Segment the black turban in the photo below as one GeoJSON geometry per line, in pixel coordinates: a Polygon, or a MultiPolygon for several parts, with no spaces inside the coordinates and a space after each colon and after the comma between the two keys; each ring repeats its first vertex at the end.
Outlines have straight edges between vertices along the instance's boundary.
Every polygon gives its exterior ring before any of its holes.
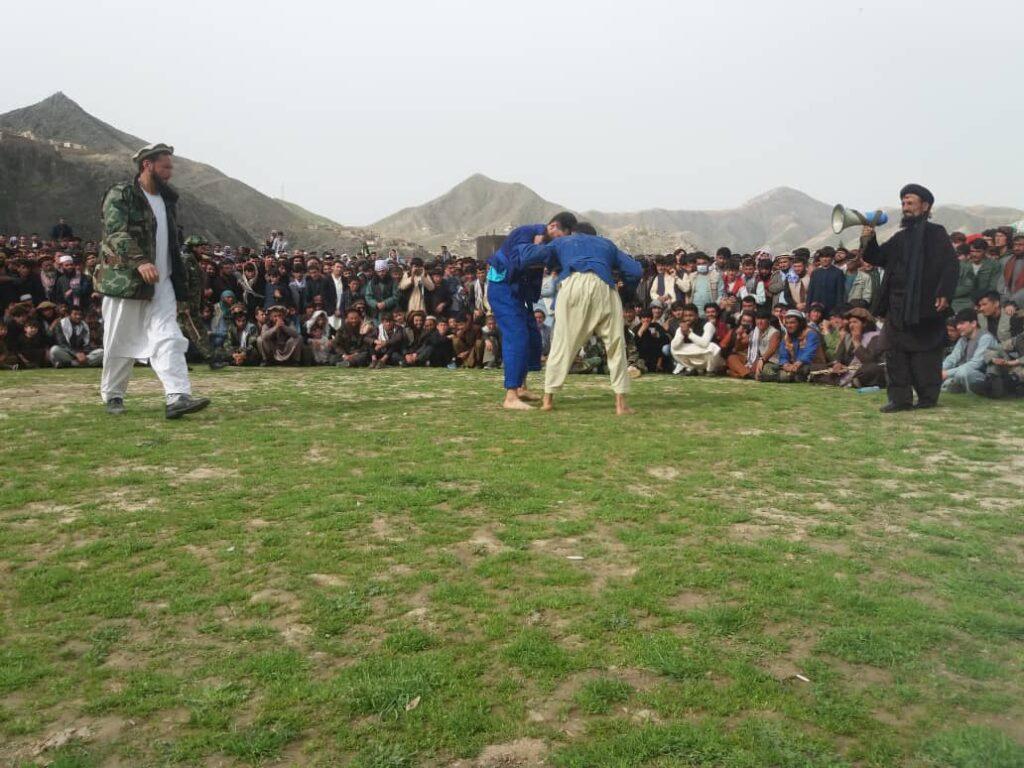
{"type": "Polygon", "coordinates": [[[934,196],[928,189],[921,185],[915,183],[911,183],[904,186],[901,190],[899,195],[901,200],[906,194],[912,194],[916,195],[924,202],[934,206],[934,196]]]}

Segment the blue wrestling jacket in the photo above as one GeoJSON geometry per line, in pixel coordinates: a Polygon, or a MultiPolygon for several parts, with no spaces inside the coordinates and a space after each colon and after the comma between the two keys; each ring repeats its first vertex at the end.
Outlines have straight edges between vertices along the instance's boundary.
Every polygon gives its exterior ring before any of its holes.
{"type": "Polygon", "coordinates": [[[520,258],[521,246],[532,244],[535,237],[546,233],[546,226],[542,224],[520,226],[512,230],[495,253],[488,260],[488,281],[493,282],[506,282],[517,288],[520,298],[532,304],[539,301],[543,279],[543,270],[537,266],[525,263],[520,258]]]}

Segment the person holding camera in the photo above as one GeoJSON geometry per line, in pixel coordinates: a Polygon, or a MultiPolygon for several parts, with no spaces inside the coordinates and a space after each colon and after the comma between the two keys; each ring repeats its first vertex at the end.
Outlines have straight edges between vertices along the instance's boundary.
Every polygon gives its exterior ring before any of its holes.
{"type": "Polygon", "coordinates": [[[411,260],[409,269],[405,270],[398,286],[399,290],[405,297],[406,312],[427,312],[430,293],[434,291],[435,285],[430,275],[426,272],[423,260],[417,256],[411,260]]]}

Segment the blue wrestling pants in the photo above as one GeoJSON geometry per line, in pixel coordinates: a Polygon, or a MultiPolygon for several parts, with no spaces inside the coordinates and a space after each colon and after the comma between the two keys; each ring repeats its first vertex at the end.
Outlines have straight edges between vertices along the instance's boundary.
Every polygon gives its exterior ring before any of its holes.
{"type": "Polygon", "coordinates": [[[541,371],[541,339],[532,310],[532,305],[523,299],[520,286],[504,282],[489,282],[487,296],[501,335],[502,349],[502,362],[504,373],[504,385],[506,389],[518,389],[525,384],[528,371],[541,371]]]}

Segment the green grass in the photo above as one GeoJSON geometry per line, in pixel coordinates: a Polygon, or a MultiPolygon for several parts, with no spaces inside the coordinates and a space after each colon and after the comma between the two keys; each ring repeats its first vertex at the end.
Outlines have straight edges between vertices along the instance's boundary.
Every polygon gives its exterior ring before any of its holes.
{"type": "Polygon", "coordinates": [[[107,418],[98,404],[96,371],[32,372],[0,375],[0,763],[61,766],[344,765],[378,768],[451,764],[597,766],[1009,768],[1024,765],[1024,434],[1020,404],[948,396],[938,411],[882,417],[879,398],[817,388],[649,376],[633,387],[637,416],[617,421],[604,379],[573,376],[555,414],[508,414],[497,408],[501,377],[480,372],[292,370],[196,371],[196,390],[215,398],[210,411],[168,423],[151,372],[138,370],[124,419],[107,418]]]}

